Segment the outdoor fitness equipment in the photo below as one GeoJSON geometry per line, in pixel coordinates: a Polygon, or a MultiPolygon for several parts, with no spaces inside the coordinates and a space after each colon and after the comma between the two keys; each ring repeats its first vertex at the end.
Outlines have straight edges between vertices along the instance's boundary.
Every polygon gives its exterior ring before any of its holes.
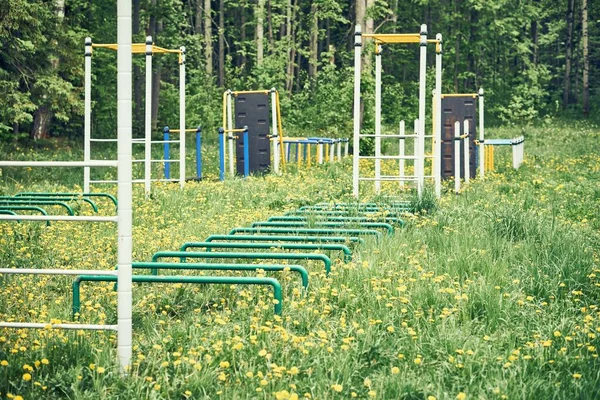
{"type": "MultiPolygon", "coordinates": [[[[151,179],[151,163],[162,163],[166,160],[151,160],[151,144],[164,143],[164,141],[153,141],[151,129],[152,89],[152,58],[155,53],[177,54],[179,62],[179,129],[180,135],[179,139],[168,143],[179,143],[179,160],[170,160],[179,163],[179,179],[168,179],[168,181],[178,181],[182,189],[185,184],[185,78],[185,47],[175,50],[167,49],[153,45],[152,37],[148,36],[145,43],[135,43],[128,46],[132,54],[145,54],[146,59],[145,108],[145,136],[141,138],[130,139],[132,144],[144,144],[144,160],[132,160],[132,162],[144,162],[144,179],[133,179],[131,183],[144,183],[146,196],[151,193],[151,181],[162,181],[166,179],[151,179]]],[[[84,162],[91,161],[91,142],[116,142],[120,139],[110,138],[91,138],[91,65],[93,49],[103,48],[118,51],[120,44],[93,44],[91,37],[86,37],[85,42],[85,89],[84,112],[84,162]]],[[[117,180],[90,180],[90,166],[85,166],[84,171],[84,192],[89,192],[90,184],[97,183],[117,183],[117,180]]]]}
{"type": "MultiPolygon", "coordinates": [[[[163,139],[162,143],[164,143],[163,151],[164,155],[164,175],[166,181],[171,181],[170,170],[170,142],[171,144],[170,135],[172,133],[176,133],[181,136],[182,134],[180,129],[170,129],[167,125],[163,129],[163,139]]],[[[196,129],[185,129],[184,135],[189,132],[195,132],[196,158],[196,177],[187,180],[193,180],[198,181],[202,180],[202,162],[201,147],[202,143],[201,128],[199,125],[196,129]]]]}
{"type": "MultiPolygon", "coordinates": [[[[248,127],[245,126],[241,129],[232,129],[227,131],[223,128],[219,128],[218,135],[219,133],[219,177],[220,181],[224,181],[225,177],[225,132],[229,133],[227,138],[230,142],[230,149],[234,139],[239,146],[235,148],[242,147],[243,155],[236,154],[238,167],[241,160],[242,165],[242,172],[245,178],[250,175],[250,151],[248,127]],[[230,135],[233,133],[242,133],[242,139],[237,134],[236,136],[230,135]]],[[[233,163],[232,159],[229,160],[233,163]]]]}
{"type": "Polygon", "coordinates": [[[295,161],[299,167],[303,161],[309,169],[311,165],[313,147],[314,149],[316,164],[322,164],[325,162],[334,162],[336,157],[338,161],[342,161],[342,157],[348,157],[348,147],[349,139],[345,138],[339,139],[340,138],[304,137],[283,137],[285,158],[290,163],[293,153],[295,161]],[[344,151],[342,151],[342,142],[344,145],[344,151]],[[295,149],[294,153],[291,149],[295,149]]]}
{"type": "Polygon", "coordinates": [[[401,184],[406,181],[415,181],[419,198],[422,194],[425,176],[425,138],[432,137],[436,151],[432,153],[434,167],[431,176],[426,177],[434,179],[436,196],[441,197],[441,178],[439,172],[439,159],[440,133],[440,126],[434,125],[433,135],[429,136],[425,134],[426,82],[426,65],[427,43],[436,43],[436,70],[434,100],[434,106],[440,113],[441,109],[440,103],[442,63],[442,35],[438,33],[435,39],[427,39],[427,25],[421,25],[420,33],[412,34],[362,34],[360,25],[355,26],[354,103],[354,127],[353,146],[354,150],[353,165],[353,195],[359,198],[359,181],[374,181],[377,194],[380,190],[382,181],[397,181],[401,184]],[[402,131],[397,135],[384,135],[381,131],[381,59],[382,47],[386,44],[420,44],[419,81],[419,116],[415,135],[405,135],[402,131]],[[375,71],[375,134],[361,134],[361,106],[361,59],[363,38],[372,38],[375,42],[375,56],[376,60],[375,71]],[[416,142],[414,156],[398,155],[381,155],[381,138],[396,138],[401,139],[413,136],[416,142]],[[415,177],[408,177],[400,173],[403,164],[399,164],[399,175],[381,176],[381,161],[386,159],[409,160],[414,160],[415,177]],[[359,159],[373,159],[375,163],[375,177],[360,177],[359,159]],[[369,137],[375,138],[375,156],[360,156],[360,139],[369,137]]]}
{"type": "Polygon", "coordinates": [[[512,149],[512,166],[514,169],[518,169],[522,163],[524,158],[524,144],[525,140],[524,136],[520,136],[512,139],[487,139],[485,142],[485,169],[489,171],[495,171],[494,160],[495,146],[510,146],[512,149]]]}
{"type": "MultiPolygon", "coordinates": [[[[117,180],[119,205],[117,216],[6,215],[0,215],[0,220],[69,221],[108,222],[117,224],[117,240],[118,270],[77,270],[28,268],[24,269],[0,268],[0,274],[65,275],[87,275],[92,274],[118,282],[117,303],[117,324],[108,325],[67,323],[0,322],[0,328],[35,329],[109,330],[117,332],[117,354],[123,372],[130,363],[132,351],[132,178],[132,136],[131,132],[132,122],[132,48],[131,37],[132,15],[132,0],[118,0],[117,5],[117,109],[117,160],[91,160],[89,150],[91,101],[90,95],[91,81],[91,40],[86,40],[86,78],[86,149],[83,161],[0,161],[0,167],[82,167],[88,171],[84,176],[89,178],[89,167],[106,167],[117,168],[118,172],[117,180]]],[[[85,179],[87,183],[85,193],[89,192],[89,179],[85,179]]]]}
{"type": "MultiPolygon", "coordinates": [[[[249,132],[248,139],[236,140],[237,168],[237,173],[246,175],[246,154],[250,155],[249,173],[264,171],[271,168],[271,150],[270,141],[273,140],[273,169],[274,173],[279,173],[279,163],[285,166],[285,160],[280,150],[283,146],[283,138],[279,97],[278,91],[273,87],[271,90],[232,91],[228,90],[223,93],[222,129],[229,143],[228,149],[229,171],[230,176],[234,176],[234,132],[242,132],[243,127],[247,127],[249,132]],[[269,109],[270,111],[271,127],[269,129],[269,109]],[[232,101],[235,100],[235,108],[232,101]]],[[[225,165],[225,152],[223,147],[220,152],[221,165],[225,165]]]]}

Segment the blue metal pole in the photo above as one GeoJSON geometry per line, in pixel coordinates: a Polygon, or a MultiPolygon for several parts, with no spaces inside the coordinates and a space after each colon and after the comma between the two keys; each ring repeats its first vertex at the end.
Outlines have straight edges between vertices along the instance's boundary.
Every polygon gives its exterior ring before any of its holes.
{"type": "MultiPolygon", "coordinates": [[[[170,135],[169,127],[165,126],[163,130],[164,150],[164,155],[163,159],[165,160],[169,160],[170,158],[170,145],[169,141],[170,135]]],[[[170,179],[170,162],[166,161],[164,163],[164,169],[165,179],[170,179]]]]}
{"type": "Polygon", "coordinates": [[[244,126],[243,136],[244,158],[244,177],[248,177],[249,175],[249,142],[248,127],[244,126]]]}
{"type": "Polygon", "coordinates": [[[224,182],[225,172],[225,141],[224,128],[220,127],[218,132],[219,134],[219,166],[220,170],[219,179],[224,182]]]}
{"type": "Polygon", "coordinates": [[[197,173],[196,175],[198,179],[202,179],[202,165],[201,144],[201,128],[202,127],[198,126],[196,132],[196,165],[197,173]]]}

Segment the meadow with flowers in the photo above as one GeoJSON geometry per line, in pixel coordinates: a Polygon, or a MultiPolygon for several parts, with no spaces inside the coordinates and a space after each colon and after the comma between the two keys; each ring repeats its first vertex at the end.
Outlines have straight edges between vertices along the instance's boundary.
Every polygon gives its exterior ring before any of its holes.
{"type": "MultiPolygon", "coordinates": [[[[406,226],[379,243],[371,239],[353,249],[353,261],[345,264],[338,253],[332,252],[333,272],[327,277],[320,263],[301,262],[310,272],[310,285],[305,293],[294,273],[257,273],[279,278],[283,287],[283,316],[274,316],[272,292],[264,287],[134,284],[134,355],[127,376],[122,375],[116,362],[115,333],[59,330],[0,330],[0,398],[15,399],[198,399],[501,399],[598,398],[600,394],[600,363],[598,356],[600,329],[600,172],[599,127],[585,123],[548,123],[520,130],[513,128],[498,129],[489,135],[511,137],[525,133],[525,164],[517,171],[511,169],[508,151],[496,150],[497,171],[467,185],[459,196],[448,192],[438,201],[412,202],[421,211],[403,216],[406,226]]],[[[205,155],[212,170],[203,182],[189,183],[183,191],[174,185],[156,184],[152,199],[145,200],[140,187],[134,194],[134,261],[148,261],[157,250],[177,250],[185,242],[197,240],[320,201],[349,201],[351,193],[351,160],[307,169],[291,168],[284,174],[216,182],[216,149],[208,147],[205,155]]],[[[52,224],[0,223],[0,261],[3,267],[38,268],[108,269],[116,265],[116,227],[101,224],[56,222],[52,224]]],[[[0,275],[0,321],[71,321],[72,277],[0,275]]],[[[81,170],[59,172],[2,169],[0,193],[7,196],[23,190],[81,191],[81,170]]],[[[82,308],[77,320],[84,323],[114,323],[116,315],[114,284],[89,282],[82,285],[82,308]]],[[[80,158],[80,151],[49,146],[38,150],[2,149],[4,159],[80,158]]],[[[115,208],[99,199],[100,212],[111,216],[115,208]]],[[[80,215],[91,212],[84,202],[76,206],[80,215]]]]}

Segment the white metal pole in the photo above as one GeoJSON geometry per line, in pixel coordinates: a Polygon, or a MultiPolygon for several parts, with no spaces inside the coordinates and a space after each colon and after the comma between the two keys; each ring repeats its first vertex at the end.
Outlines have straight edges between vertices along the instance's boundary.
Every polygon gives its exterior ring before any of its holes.
{"type": "Polygon", "coordinates": [[[434,119],[435,123],[434,132],[434,153],[434,169],[433,173],[434,177],[435,193],[437,198],[441,198],[441,159],[442,155],[441,144],[442,107],[441,105],[442,83],[442,36],[439,32],[436,36],[436,40],[438,41],[436,48],[436,78],[435,89],[434,104],[435,114],[434,119]]]}
{"type": "Polygon", "coordinates": [[[469,120],[464,119],[464,130],[463,135],[464,133],[463,146],[464,158],[465,184],[468,184],[470,181],[470,150],[469,146],[470,138],[470,133],[469,120]]]}
{"type": "Polygon", "coordinates": [[[337,157],[338,161],[341,161],[342,159],[342,143],[341,139],[338,139],[337,144],[337,157]]]}
{"type": "Polygon", "coordinates": [[[459,194],[460,190],[460,177],[461,173],[460,168],[460,153],[461,149],[460,144],[460,122],[456,120],[454,127],[454,164],[455,186],[455,193],[459,194]]]}
{"type": "Polygon", "coordinates": [[[404,181],[405,173],[405,138],[402,136],[405,136],[405,121],[401,120],[399,124],[399,136],[400,134],[399,143],[399,175],[400,179],[399,181],[399,185],[402,189],[405,185],[404,181]]]}
{"type": "Polygon", "coordinates": [[[132,0],[118,0],[117,5],[117,105],[118,161],[118,271],[117,308],[118,338],[117,343],[120,366],[125,373],[129,365],[132,353],[132,188],[132,45],[132,0]]]}
{"type": "Polygon", "coordinates": [[[485,156],[485,149],[484,118],[484,91],[481,87],[478,94],[479,98],[479,110],[478,114],[479,118],[479,162],[480,176],[483,180],[485,173],[485,164],[484,160],[485,156]]]}
{"type": "Polygon", "coordinates": [[[361,85],[361,68],[362,38],[360,25],[356,25],[355,29],[354,58],[354,88],[353,131],[353,194],[357,199],[359,195],[359,159],[360,153],[359,149],[360,139],[360,131],[361,123],[360,119],[361,85]]]}
{"type": "Polygon", "coordinates": [[[375,182],[374,180],[375,188],[375,192],[379,194],[381,187],[381,181],[379,180],[381,176],[381,132],[381,72],[382,74],[381,56],[382,46],[376,43],[375,48],[375,125],[375,182]]]}
{"type": "Polygon", "coordinates": [[[180,74],[179,78],[180,110],[179,126],[180,132],[179,144],[180,146],[180,163],[179,161],[180,171],[179,179],[180,181],[180,188],[184,188],[185,184],[186,174],[186,134],[185,130],[186,122],[186,75],[185,64],[186,50],[184,46],[180,46],[180,74]]]}
{"type": "MultiPolygon", "coordinates": [[[[92,38],[86,37],[85,42],[85,69],[84,84],[85,88],[84,101],[84,161],[87,162],[91,159],[91,84],[92,38]]],[[[84,193],[90,193],[90,167],[84,167],[84,193]]]]}
{"type": "Polygon", "coordinates": [[[233,94],[231,90],[227,90],[227,127],[228,131],[226,134],[228,145],[229,167],[230,176],[235,176],[234,165],[234,145],[233,134],[231,131],[233,128],[233,115],[232,98],[233,94]]]}
{"type": "Polygon", "coordinates": [[[419,141],[420,139],[419,134],[419,130],[420,124],[418,119],[414,119],[414,139],[413,144],[414,148],[413,152],[414,156],[413,165],[413,176],[415,176],[417,188],[419,185],[419,148],[420,150],[419,141]]]}
{"type": "MultiPolygon", "coordinates": [[[[332,141],[329,146],[329,162],[332,163],[335,161],[335,145],[332,141]]],[[[299,147],[297,145],[297,151],[299,151],[299,147]]]]}
{"type": "Polygon", "coordinates": [[[276,89],[272,87],[271,92],[271,104],[272,124],[272,128],[273,152],[274,172],[277,173],[279,172],[279,166],[278,145],[279,141],[278,136],[277,109],[277,96],[276,89]]]}
{"type": "Polygon", "coordinates": [[[151,159],[152,123],[151,119],[152,107],[152,62],[153,52],[152,37],[147,35],[146,40],[146,68],[145,75],[146,73],[145,102],[145,166],[144,164],[145,172],[144,176],[145,184],[145,190],[146,198],[148,198],[151,192],[151,159]]]}
{"type": "Polygon", "coordinates": [[[347,139],[345,140],[344,151],[344,157],[348,157],[349,151],[349,139],[347,139]]]}
{"type": "Polygon", "coordinates": [[[418,161],[419,167],[418,186],[417,184],[419,198],[421,197],[424,184],[425,166],[425,147],[424,143],[425,129],[426,96],[426,66],[427,44],[427,25],[421,25],[420,38],[420,59],[419,90],[419,157],[418,161]]]}

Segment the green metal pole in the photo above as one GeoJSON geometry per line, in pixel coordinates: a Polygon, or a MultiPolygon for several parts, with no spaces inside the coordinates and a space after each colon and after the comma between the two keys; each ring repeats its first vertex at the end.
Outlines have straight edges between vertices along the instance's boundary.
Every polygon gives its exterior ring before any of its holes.
{"type": "Polygon", "coordinates": [[[264,243],[226,243],[204,242],[187,242],[182,245],[179,251],[186,251],[190,248],[223,248],[230,249],[234,248],[241,249],[272,249],[274,248],[288,250],[323,250],[342,251],[344,254],[344,261],[347,262],[351,261],[352,257],[352,251],[347,246],[339,244],[317,244],[295,243],[276,243],[272,242],[264,243]]]}
{"type": "MultiPolygon", "coordinates": [[[[0,209],[12,212],[11,210],[18,211],[35,211],[39,212],[43,215],[48,215],[48,213],[43,209],[39,207],[33,206],[0,206],[0,209]]],[[[46,225],[50,227],[50,221],[46,221],[46,225]]],[[[17,215],[17,214],[13,212],[12,215],[17,215]]]]}
{"type": "Polygon", "coordinates": [[[135,262],[131,264],[133,269],[151,269],[174,270],[206,270],[229,271],[254,271],[261,270],[279,272],[288,269],[299,274],[301,278],[301,282],[304,289],[308,289],[308,281],[309,277],[308,272],[305,268],[299,265],[256,264],[231,264],[209,263],[174,263],[152,262],[135,262]]]}
{"type": "MultiPolygon", "coordinates": [[[[253,259],[262,260],[266,259],[285,260],[315,260],[322,261],[324,265],[327,274],[329,274],[331,270],[331,262],[330,258],[322,254],[300,253],[265,253],[243,252],[194,252],[172,251],[163,251],[155,253],[152,257],[152,262],[156,262],[161,258],[179,258],[183,263],[188,258],[201,258],[234,259],[253,259]]],[[[156,270],[154,269],[151,274],[156,275],[156,270]]]]}
{"type": "MultiPolygon", "coordinates": [[[[156,276],[134,275],[131,280],[135,283],[180,283],[203,284],[224,284],[257,285],[267,285],[273,287],[274,297],[278,302],[274,307],[274,311],[276,315],[281,315],[282,311],[282,292],[280,283],[275,278],[243,277],[193,277],[171,276],[156,276]]],[[[86,281],[95,282],[117,282],[117,276],[83,275],[76,278],[73,282],[73,301],[72,305],[73,315],[73,319],[80,311],[81,305],[80,296],[80,287],[81,283],[86,281]]]]}
{"type": "Polygon", "coordinates": [[[270,241],[293,242],[333,242],[344,243],[348,242],[355,243],[364,243],[364,239],[357,237],[316,236],[288,236],[266,235],[211,235],[205,239],[205,242],[212,242],[217,240],[222,241],[270,241]]]}
{"type": "Polygon", "coordinates": [[[63,193],[41,192],[20,192],[15,195],[15,197],[20,196],[27,196],[31,197],[35,196],[35,197],[39,196],[44,197],[76,197],[80,196],[85,197],[105,197],[111,200],[116,208],[118,205],[118,201],[116,197],[110,194],[98,192],[99,193],[63,193]]]}
{"type": "Polygon", "coordinates": [[[74,215],[73,209],[65,203],[60,201],[46,201],[42,200],[38,201],[20,200],[0,200],[0,207],[8,205],[31,205],[35,206],[40,205],[54,205],[64,207],[69,215],[72,216],[74,215]]]}
{"type": "Polygon", "coordinates": [[[403,214],[410,211],[392,211],[388,210],[381,212],[377,211],[341,210],[294,210],[284,213],[285,216],[291,216],[295,215],[320,217],[327,216],[336,216],[359,217],[367,217],[365,218],[377,217],[381,214],[386,217],[392,216],[399,217],[403,214]]]}
{"type": "Polygon", "coordinates": [[[371,222],[348,222],[350,223],[337,222],[277,222],[260,221],[252,223],[251,227],[282,227],[286,228],[291,227],[333,227],[331,228],[354,226],[366,228],[378,228],[385,229],[390,236],[395,232],[393,226],[387,223],[371,222]]]}
{"type": "Polygon", "coordinates": [[[361,217],[329,216],[324,215],[306,216],[295,216],[285,215],[283,216],[273,216],[267,219],[268,222],[300,221],[304,221],[331,222],[380,222],[395,223],[401,226],[404,226],[404,222],[402,219],[393,217],[361,217]]]}
{"type": "Polygon", "coordinates": [[[233,236],[237,233],[266,233],[289,234],[291,233],[296,234],[337,235],[341,235],[345,234],[354,236],[359,235],[367,235],[376,236],[377,240],[380,240],[382,236],[381,232],[376,230],[362,229],[328,229],[306,228],[255,228],[239,227],[231,230],[228,234],[233,236]]]}
{"type": "Polygon", "coordinates": [[[95,213],[98,213],[98,207],[94,202],[89,199],[85,198],[75,198],[61,197],[47,196],[49,197],[33,196],[0,196],[0,201],[8,200],[25,201],[25,200],[37,202],[38,201],[56,201],[58,200],[66,202],[78,201],[82,201],[88,203],[92,208],[95,213]]]}

